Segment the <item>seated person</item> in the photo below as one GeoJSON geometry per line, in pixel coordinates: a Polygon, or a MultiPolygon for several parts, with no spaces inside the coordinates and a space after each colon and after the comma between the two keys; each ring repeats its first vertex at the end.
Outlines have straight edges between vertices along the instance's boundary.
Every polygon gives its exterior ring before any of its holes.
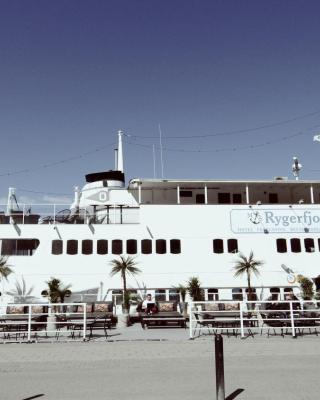
{"type": "Polygon", "coordinates": [[[147,313],[153,313],[157,312],[157,308],[154,299],[152,299],[152,295],[149,293],[146,298],[142,303],[141,310],[147,313]]]}

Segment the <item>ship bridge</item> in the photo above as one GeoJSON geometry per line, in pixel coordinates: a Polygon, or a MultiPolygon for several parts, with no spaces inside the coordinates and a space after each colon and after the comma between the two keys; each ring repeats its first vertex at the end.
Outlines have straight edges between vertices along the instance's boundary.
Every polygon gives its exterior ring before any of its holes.
{"type": "Polygon", "coordinates": [[[313,180],[289,180],[286,178],[275,178],[271,180],[251,180],[232,181],[222,180],[177,180],[155,179],[132,179],[129,184],[128,190],[139,204],[210,204],[214,205],[225,204],[281,204],[285,205],[302,204],[320,204],[320,182],[313,180]]]}

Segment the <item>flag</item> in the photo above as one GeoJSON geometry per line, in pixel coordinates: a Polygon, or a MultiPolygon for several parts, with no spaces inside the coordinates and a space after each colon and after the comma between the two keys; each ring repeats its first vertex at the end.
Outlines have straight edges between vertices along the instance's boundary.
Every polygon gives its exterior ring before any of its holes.
{"type": "Polygon", "coordinates": [[[313,141],[319,141],[320,143],[320,135],[316,135],[313,137],[313,141]]]}

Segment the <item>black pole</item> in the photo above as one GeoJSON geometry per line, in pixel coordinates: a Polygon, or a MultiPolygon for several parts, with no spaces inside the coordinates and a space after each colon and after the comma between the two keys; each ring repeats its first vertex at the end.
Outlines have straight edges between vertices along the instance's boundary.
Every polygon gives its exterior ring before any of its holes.
{"type": "Polygon", "coordinates": [[[224,369],[224,365],[223,344],[223,339],[221,335],[222,334],[216,334],[215,337],[215,359],[216,381],[216,400],[225,400],[225,390],[224,369]]]}

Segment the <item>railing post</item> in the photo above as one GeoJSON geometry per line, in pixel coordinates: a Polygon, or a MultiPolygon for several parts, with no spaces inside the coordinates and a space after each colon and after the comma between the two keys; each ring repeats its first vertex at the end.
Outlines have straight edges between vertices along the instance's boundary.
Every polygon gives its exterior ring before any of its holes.
{"type": "Polygon", "coordinates": [[[244,329],[243,312],[243,302],[240,302],[240,324],[241,334],[241,338],[244,338],[245,337],[244,333],[244,329]]]}
{"type": "Polygon", "coordinates": [[[29,303],[28,308],[28,342],[32,341],[31,340],[31,306],[29,303]]]}
{"type": "Polygon", "coordinates": [[[291,323],[292,333],[292,337],[296,337],[295,332],[294,320],[293,311],[293,305],[291,300],[290,303],[290,313],[291,323]]]}
{"type": "Polygon", "coordinates": [[[192,315],[193,303],[192,300],[189,304],[189,335],[190,339],[193,339],[193,334],[192,319],[192,315]]]}
{"type": "Polygon", "coordinates": [[[83,341],[87,340],[86,339],[86,303],[84,303],[83,306],[83,341]]]}
{"type": "Polygon", "coordinates": [[[215,337],[215,361],[216,383],[216,400],[225,400],[225,391],[224,370],[224,365],[223,344],[223,339],[221,334],[216,334],[215,337]]]}

